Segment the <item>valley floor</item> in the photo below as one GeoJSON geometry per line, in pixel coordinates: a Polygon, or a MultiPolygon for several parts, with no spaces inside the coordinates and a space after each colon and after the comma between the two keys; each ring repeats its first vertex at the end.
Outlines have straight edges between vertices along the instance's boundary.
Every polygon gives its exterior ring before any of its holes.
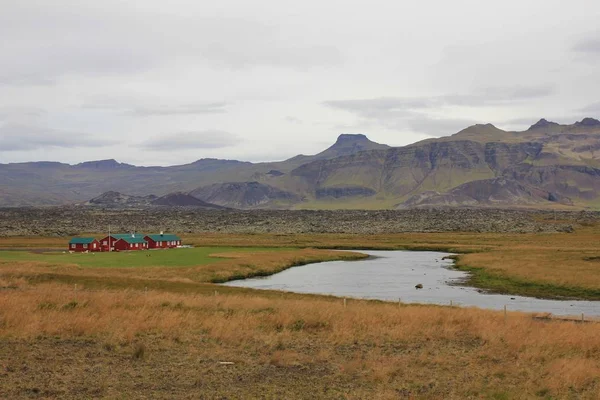
{"type": "MultiPolygon", "coordinates": [[[[600,299],[600,226],[579,226],[574,233],[519,234],[497,233],[443,233],[358,235],[342,234],[188,234],[183,241],[200,247],[194,250],[214,249],[193,261],[168,266],[152,263],[132,268],[117,258],[95,266],[79,262],[48,262],[52,255],[0,251],[0,398],[203,398],[448,399],[478,398],[501,399],[557,398],[594,399],[600,397],[600,331],[597,324],[534,319],[531,315],[488,311],[450,307],[403,305],[350,299],[346,307],[338,298],[222,287],[212,283],[240,277],[273,273],[288,267],[314,261],[362,257],[355,252],[330,251],[325,248],[431,249],[460,253],[458,266],[475,270],[473,283],[494,290],[553,297],[600,299]]],[[[0,248],[61,248],[66,239],[13,237],[0,239],[0,248]]],[[[176,256],[180,250],[164,250],[162,254],[176,256]]]]}

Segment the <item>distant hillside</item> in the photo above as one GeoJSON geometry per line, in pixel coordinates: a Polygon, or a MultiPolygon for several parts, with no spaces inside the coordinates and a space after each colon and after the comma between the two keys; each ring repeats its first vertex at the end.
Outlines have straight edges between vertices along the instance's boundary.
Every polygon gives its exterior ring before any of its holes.
{"type": "Polygon", "coordinates": [[[0,206],[70,204],[74,203],[111,201],[124,204],[144,204],[150,192],[162,196],[180,192],[177,202],[191,202],[186,193],[199,200],[227,207],[246,209],[265,208],[397,208],[439,206],[589,208],[600,208],[600,121],[593,118],[586,119],[567,125],[541,119],[523,132],[505,131],[491,124],[476,124],[450,136],[429,139],[403,147],[391,147],[370,141],[364,134],[341,135],[331,147],[313,156],[300,155],[281,162],[253,163],[232,160],[202,159],[190,164],[170,167],[137,167],[111,160],[88,162],[76,165],[48,162],[36,163],[0,164],[0,206]],[[128,197],[107,200],[98,195],[109,191],[130,193],[128,197]]]}
{"type": "Polygon", "coordinates": [[[515,181],[504,178],[489,179],[473,181],[460,185],[445,193],[433,192],[424,192],[414,196],[398,206],[399,209],[421,207],[486,207],[500,207],[510,205],[521,205],[544,206],[551,202],[566,205],[573,205],[569,198],[562,198],[558,195],[535,187],[530,187],[515,181]]]}
{"type": "Polygon", "coordinates": [[[253,208],[287,208],[301,201],[301,197],[295,194],[278,189],[274,187],[256,182],[239,182],[235,183],[229,183],[215,184],[204,187],[198,188],[190,192],[190,195],[202,200],[223,206],[242,209],[253,208]]]}
{"type": "Polygon", "coordinates": [[[157,206],[182,207],[191,207],[209,209],[218,209],[222,210],[227,208],[218,205],[205,202],[186,193],[180,192],[176,192],[160,197],[154,195],[144,196],[132,196],[113,191],[109,191],[84,203],[84,205],[108,208],[133,208],[157,206]]]}
{"type": "Polygon", "coordinates": [[[221,206],[203,201],[190,195],[186,193],[180,192],[176,192],[174,193],[168,194],[152,201],[152,205],[162,206],[179,207],[192,207],[210,209],[227,209],[221,206]]]}

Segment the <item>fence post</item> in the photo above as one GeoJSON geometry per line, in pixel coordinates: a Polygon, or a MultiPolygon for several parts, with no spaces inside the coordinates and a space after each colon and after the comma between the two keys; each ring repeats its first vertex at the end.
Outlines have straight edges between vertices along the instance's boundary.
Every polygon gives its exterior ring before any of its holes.
{"type": "Polygon", "coordinates": [[[507,307],[508,306],[504,305],[504,321],[506,324],[507,316],[507,307]]]}
{"type": "Polygon", "coordinates": [[[401,298],[398,298],[398,306],[401,306],[401,298]]]}
{"type": "Polygon", "coordinates": [[[452,308],[453,304],[453,302],[451,299],[450,301],[450,305],[452,308]]]}
{"type": "Polygon", "coordinates": [[[343,300],[343,305],[345,309],[347,305],[347,300],[345,297],[343,300]]]}
{"type": "Polygon", "coordinates": [[[584,314],[582,311],[581,318],[581,322],[584,322],[584,314]]]}

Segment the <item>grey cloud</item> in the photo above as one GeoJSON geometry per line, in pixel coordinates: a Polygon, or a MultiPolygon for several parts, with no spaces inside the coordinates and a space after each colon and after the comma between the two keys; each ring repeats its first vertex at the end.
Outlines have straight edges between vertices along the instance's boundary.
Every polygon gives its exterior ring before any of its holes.
{"type": "Polygon", "coordinates": [[[181,106],[147,107],[135,107],[123,113],[125,114],[135,116],[154,116],[177,115],[208,114],[219,113],[223,113],[227,112],[227,103],[209,103],[205,104],[181,106]]]}
{"type": "Polygon", "coordinates": [[[192,131],[180,132],[172,134],[166,134],[155,137],[143,143],[142,147],[149,150],[172,150],[195,149],[215,149],[229,147],[234,145],[240,143],[240,139],[235,135],[226,131],[216,130],[203,130],[201,131],[192,131]]]}
{"type": "Polygon", "coordinates": [[[175,62],[197,65],[213,64],[234,68],[262,65],[291,68],[304,68],[325,65],[339,64],[342,59],[340,51],[333,45],[325,43],[310,43],[300,36],[295,41],[280,34],[277,28],[257,22],[220,17],[205,17],[185,18],[167,14],[158,14],[124,7],[117,13],[76,4],[47,4],[24,0],[11,4],[2,4],[3,11],[0,15],[0,35],[3,39],[3,48],[0,54],[0,85],[46,85],[55,83],[63,77],[72,75],[95,76],[118,76],[136,74],[175,62]]]}
{"type": "Polygon", "coordinates": [[[377,114],[381,112],[392,112],[401,113],[410,110],[419,110],[437,108],[447,106],[475,106],[496,105],[508,103],[515,101],[521,101],[550,96],[554,93],[554,87],[550,85],[542,85],[538,86],[521,86],[506,88],[484,88],[470,94],[454,94],[426,97],[386,97],[365,99],[326,101],[325,104],[332,107],[360,114],[377,114]]]}
{"type": "Polygon", "coordinates": [[[0,127],[0,151],[23,151],[54,147],[67,148],[98,147],[115,145],[117,141],[101,139],[94,135],[88,133],[64,131],[37,126],[33,126],[13,124],[6,124],[0,127]]]}
{"type": "Polygon", "coordinates": [[[366,121],[380,125],[389,129],[402,131],[407,129],[433,136],[444,134],[453,133],[475,121],[472,120],[456,118],[435,117],[435,112],[446,107],[460,106],[469,107],[496,106],[550,96],[554,93],[554,87],[550,85],[543,85],[539,86],[521,86],[505,88],[483,88],[470,94],[454,94],[426,97],[383,97],[379,98],[327,101],[323,104],[331,107],[349,112],[363,119],[363,126],[366,121]]]}
{"type": "Polygon", "coordinates": [[[81,107],[85,109],[110,111],[119,114],[129,116],[158,116],[181,115],[208,114],[227,113],[227,108],[230,104],[226,102],[207,102],[192,104],[162,104],[157,101],[159,99],[145,98],[137,98],[133,96],[95,96],[83,103],[81,107]]]}
{"type": "Polygon", "coordinates": [[[600,102],[595,103],[591,104],[590,104],[580,109],[579,111],[583,113],[587,113],[595,115],[599,115],[600,113],[600,102]]]}
{"type": "Polygon", "coordinates": [[[302,120],[296,117],[292,116],[286,116],[284,119],[288,122],[294,124],[302,124],[303,122],[302,120]]]}
{"type": "Polygon", "coordinates": [[[407,120],[406,125],[413,131],[422,133],[432,137],[437,137],[450,134],[448,133],[455,133],[469,126],[476,124],[477,121],[466,119],[436,118],[425,116],[420,117],[407,120]]]}
{"type": "Polygon", "coordinates": [[[29,120],[38,118],[45,114],[45,111],[40,108],[34,107],[2,107],[0,110],[0,121],[9,122],[20,122],[25,120],[29,120]]]}
{"type": "Polygon", "coordinates": [[[593,37],[581,40],[574,45],[572,49],[576,52],[581,53],[595,55],[600,55],[600,38],[598,38],[598,33],[593,37]]]}
{"type": "Polygon", "coordinates": [[[551,96],[555,91],[554,85],[538,85],[536,86],[496,87],[482,88],[471,94],[455,94],[440,96],[435,100],[444,105],[473,106],[500,105],[509,103],[515,101],[523,101],[551,96]]]}

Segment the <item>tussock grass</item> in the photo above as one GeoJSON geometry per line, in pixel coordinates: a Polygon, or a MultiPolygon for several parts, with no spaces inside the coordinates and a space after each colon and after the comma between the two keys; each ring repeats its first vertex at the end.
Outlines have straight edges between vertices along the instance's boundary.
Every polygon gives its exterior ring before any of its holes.
{"type": "MultiPolygon", "coordinates": [[[[600,331],[595,324],[578,324],[570,322],[541,322],[521,313],[511,313],[506,321],[501,313],[472,309],[408,306],[353,300],[345,308],[340,300],[324,299],[307,296],[291,299],[257,294],[253,296],[180,294],[152,291],[75,291],[60,284],[44,284],[11,292],[0,292],[0,337],[27,342],[53,337],[63,340],[91,338],[105,354],[122,353],[124,357],[148,363],[159,363],[164,351],[195,352],[223,361],[231,361],[249,370],[269,366],[280,372],[285,371],[283,379],[289,394],[302,387],[294,381],[304,375],[303,370],[323,369],[330,378],[313,382],[313,393],[322,393],[325,385],[336,384],[351,398],[398,398],[398,393],[405,393],[407,398],[456,398],[479,397],[490,398],[499,393],[506,393],[507,398],[535,398],[539,393],[558,398],[574,397],[593,399],[600,394],[600,331]]],[[[9,390],[12,374],[0,385],[0,390],[9,390]]],[[[179,370],[198,367],[180,360],[179,370]]],[[[246,397],[257,396],[253,388],[246,386],[246,397]]],[[[219,393],[226,395],[228,388],[219,386],[219,393]]],[[[114,385],[119,378],[105,377],[114,385]]],[[[17,361],[16,353],[9,361],[11,365],[17,361]]]]}

